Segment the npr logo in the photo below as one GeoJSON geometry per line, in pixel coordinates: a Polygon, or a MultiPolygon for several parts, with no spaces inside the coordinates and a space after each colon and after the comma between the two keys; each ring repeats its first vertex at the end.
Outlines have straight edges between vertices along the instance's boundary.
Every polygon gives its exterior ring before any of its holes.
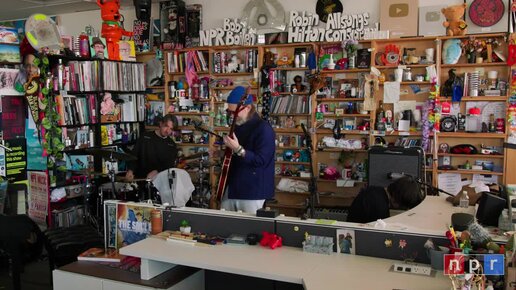
{"type": "Polygon", "coordinates": [[[500,254],[471,255],[465,256],[467,255],[444,254],[444,275],[457,275],[478,273],[482,273],[485,275],[504,275],[504,255],[500,254]]]}

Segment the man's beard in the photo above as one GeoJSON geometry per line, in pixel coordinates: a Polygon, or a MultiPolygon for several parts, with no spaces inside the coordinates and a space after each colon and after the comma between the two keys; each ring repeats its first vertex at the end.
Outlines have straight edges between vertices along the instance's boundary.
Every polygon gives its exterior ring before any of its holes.
{"type": "Polygon", "coordinates": [[[238,116],[235,122],[236,125],[239,126],[243,125],[245,123],[249,120],[249,116],[245,118],[238,116]]]}

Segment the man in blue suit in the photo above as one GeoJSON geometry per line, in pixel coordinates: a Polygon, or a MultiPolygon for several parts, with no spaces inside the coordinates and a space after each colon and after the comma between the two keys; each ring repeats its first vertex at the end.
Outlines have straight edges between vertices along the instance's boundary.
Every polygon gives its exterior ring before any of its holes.
{"type": "MultiPolygon", "coordinates": [[[[260,118],[253,103],[252,97],[248,96],[241,107],[235,120],[236,124],[234,136],[224,136],[224,144],[232,150],[234,155],[231,161],[226,188],[226,192],[221,203],[221,208],[233,211],[239,211],[255,214],[258,209],[262,208],[266,198],[267,199],[273,198],[275,185],[274,178],[275,143],[275,135],[274,131],[268,122],[260,118]]],[[[227,102],[228,106],[227,110],[228,116],[232,116],[243,96],[247,94],[246,89],[241,86],[237,86],[232,91],[228,97],[227,102]]]]}

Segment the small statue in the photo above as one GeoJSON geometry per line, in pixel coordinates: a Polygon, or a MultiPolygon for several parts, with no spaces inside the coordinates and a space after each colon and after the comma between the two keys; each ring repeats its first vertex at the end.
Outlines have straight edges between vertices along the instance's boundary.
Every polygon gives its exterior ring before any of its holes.
{"type": "Polygon", "coordinates": [[[455,82],[457,77],[455,71],[457,70],[455,69],[450,69],[448,72],[449,77],[445,82],[442,89],[441,95],[445,97],[451,97],[453,92],[453,85],[455,82]]]}
{"type": "Polygon", "coordinates": [[[302,84],[302,78],[300,75],[296,75],[294,78],[294,83],[295,84],[291,85],[291,92],[294,93],[300,93],[305,92],[306,88],[306,86],[302,84]]]}

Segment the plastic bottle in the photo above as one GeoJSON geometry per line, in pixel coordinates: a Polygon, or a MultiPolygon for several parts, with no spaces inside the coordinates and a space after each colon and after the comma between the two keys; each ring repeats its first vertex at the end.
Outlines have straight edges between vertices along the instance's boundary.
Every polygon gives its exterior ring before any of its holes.
{"type": "Polygon", "coordinates": [[[85,32],[82,32],[79,37],[79,53],[81,57],[88,58],[90,57],[89,40],[88,34],[87,36],[85,32]]]}
{"type": "Polygon", "coordinates": [[[461,196],[460,198],[459,207],[466,208],[470,207],[469,206],[469,197],[467,193],[467,191],[463,191],[461,196]]]}
{"type": "Polygon", "coordinates": [[[95,143],[94,142],[94,133],[92,129],[90,129],[89,132],[89,145],[90,147],[94,147],[95,143]]]}

